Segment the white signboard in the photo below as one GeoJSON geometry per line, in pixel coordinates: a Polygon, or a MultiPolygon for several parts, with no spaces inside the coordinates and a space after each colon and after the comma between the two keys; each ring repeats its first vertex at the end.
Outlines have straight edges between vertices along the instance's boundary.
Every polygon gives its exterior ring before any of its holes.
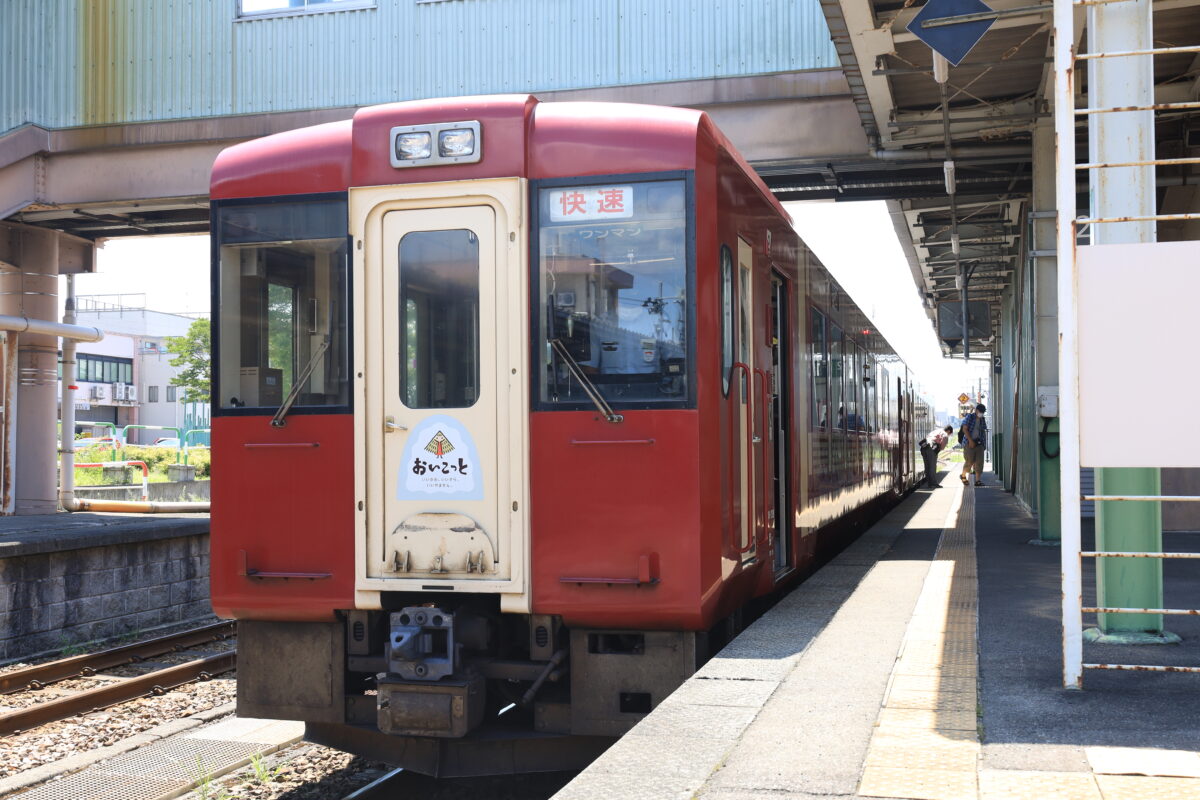
{"type": "Polygon", "coordinates": [[[571,187],[549,191],[549,206],[550,218],[552,222],[590,221],[608,219],[625,219],[633,217],[633,186],[621,186],[595,187],[571,187]]]}
{"type": "Polygon", "coordinates": [[[396,496],[398,500],[427,500],[434,497],[449,499],[483,499],[483,484],[480,459],[473,439],[464,427],[454,418],[444,415],[437,415],[424,419],[409,435],[401,459],[396,496]]]}
{"type": "Polygon", "coordinates": [[[1083,467],[1200,467],[1200,439],[1193,413],[1188,410],[1200,393],[1200,374],[1190,353],[1200,289],[1200,241],[1093,245],[1078,247],[1078,307],[1080,460],[1083,467]]]}

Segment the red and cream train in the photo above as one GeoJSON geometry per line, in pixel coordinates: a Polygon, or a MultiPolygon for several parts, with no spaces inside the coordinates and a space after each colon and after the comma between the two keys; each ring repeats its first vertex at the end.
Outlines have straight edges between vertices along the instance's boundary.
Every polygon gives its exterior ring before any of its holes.
{"type": "Polygon", "coordinates": [[[455,775],[565,768],[582,764],[653,708],[735,631],[746,605],[776,592],[853,534],[854,524],[909,489],[921,476],[915,441],[933,423],[904,364],[796,235],[782,206],[705,114],[687,109],[495,96],[400,103],[362,109],[352,119],[275,135],[227,148],[216,161],[211,184],[214,294],[212,600],[218,614],[239,620],[239,714],[306,721],[309,738],[432,774],[455,775]]]}

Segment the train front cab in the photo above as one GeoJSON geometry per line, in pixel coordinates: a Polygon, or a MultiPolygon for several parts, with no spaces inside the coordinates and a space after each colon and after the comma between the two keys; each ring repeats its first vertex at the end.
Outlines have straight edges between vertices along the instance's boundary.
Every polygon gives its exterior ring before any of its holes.
{"type": "MultiPolygon", "coordinates": [[[[469,165],[450,164],[444,173],[396,168],[397,149],[368,146],[381,132],[430,127],[431,104],[365,110],[353,121],[235,147],[214,178],[214,457],[224,466],[214,488],[212,587],[217,612],[240,620],[239,714],[306,720],[309,738],[434,774],[479,774],[579,766],[666,697],[706,655],[706,632],[794,566],[788,473],[797,457],[787,443],[788,326],[793,324],[794,234],[701,114],[673,109],[592,111],[586,127],[600,130],[588,164],[524,164],[521,154],[565,151],[523,142],[538,135],[531,102],[500,97],[468,105],[485,152],[478,174],[529,176],[477,178],[469,165]],[[632,159],[668,169],[612,174],[629,152],[622,140],[657,125],[661,152],[632,159]],[[254,194],[271,168],[283,195],[254,194]],[[521,131],[503,147],[488,133],[521,131]],[[352,180],[365,169],[383,179],[352,180]],[[244,167],[256,180],[229,178],[244,167]]],[[[577,123],[578,109],[557,113],[547,103],[537,114],[549,132],[577,123]]]]}

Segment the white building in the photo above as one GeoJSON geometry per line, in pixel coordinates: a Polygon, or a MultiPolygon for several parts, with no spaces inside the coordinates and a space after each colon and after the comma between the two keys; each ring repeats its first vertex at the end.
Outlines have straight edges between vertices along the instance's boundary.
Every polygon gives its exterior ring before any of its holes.
{"type": "MultiPolygon", "coordinates": [[[[174,355],[167,352],[166,337],[185,335],[195,318],[103,301],[104,296],[80,296],[77,300],[77,324],[95,326],[105,332],[105,338],[98,343],[80,343],[77,350],[76,409],[77,431],[89,430],[87,422],[112,423],[119,432],[126,425],[158,426],[149,430],[130,430],[129,443],[149,444],[159,437],[175,435],[157,428],[174,427],[183,430],[208,427],[208,409],[206,404],[186,404],[182,402],[182,391],[169,383],[181,370],[169,364],[174,355]]],[[[97,435],[107,435],[105,425],[92,429],[97,435]]]]}

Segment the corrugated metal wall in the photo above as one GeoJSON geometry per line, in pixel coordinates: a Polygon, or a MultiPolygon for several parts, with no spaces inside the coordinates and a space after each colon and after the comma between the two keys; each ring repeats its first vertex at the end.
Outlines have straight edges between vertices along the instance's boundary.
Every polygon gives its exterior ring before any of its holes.
{"type": "Polygon", "coordinates": [[[72,123],[76,118],[76,104],[79,93],[76,79],[78,69],[76,0],[0,0],[0,132],[24,123],[37,121],[47,126],[56,127],[72,123]]]}
{"type": "Polygon", "coordinates": [[[413,0],[379,0],[376,8],[235,21],[235,0],[0,0],[1,132],[31,121],[50,128],[372,104],[396,100],[453,95],[597,87],[837,67],[838,61],[817,0],[451,0],[420,4],[413,0]]]}

